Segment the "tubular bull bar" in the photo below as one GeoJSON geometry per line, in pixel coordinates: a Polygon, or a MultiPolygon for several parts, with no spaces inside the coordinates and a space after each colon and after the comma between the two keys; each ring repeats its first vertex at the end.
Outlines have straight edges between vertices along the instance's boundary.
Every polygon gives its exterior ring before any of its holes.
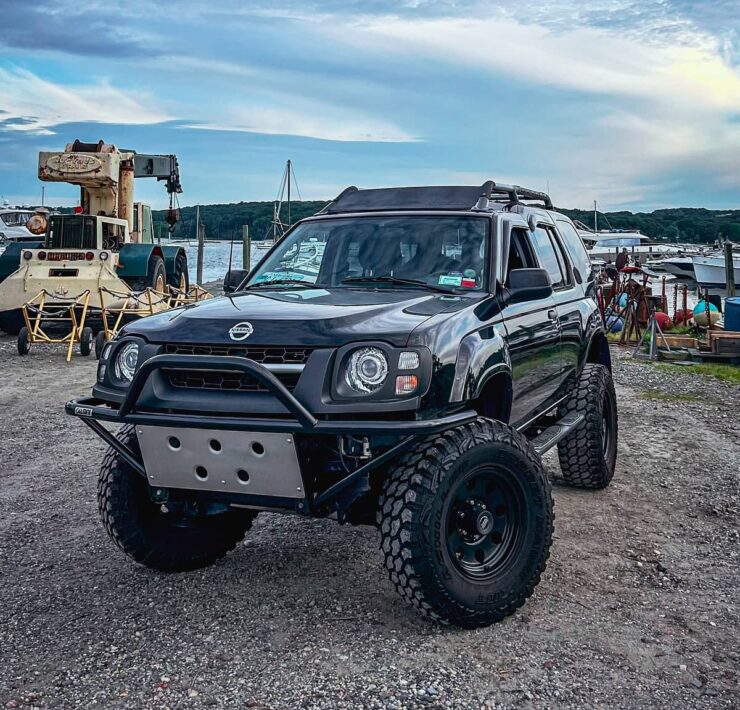
{"type": "Polygon", "coordinates": [[[91,397],[72,400],[65,405],[66,413],[78,417],[109,445],[114,448],[131,467],[146,478],[146,470],[142,459],[106,429],[100,422],[135,425],[254,432],[297,433],[321,435],[367,434],[395,434],[403,437],[399,442],[327,488],[306,501],[306,513],[314,505],[337,501],[349,491],[365,492],[361,484],[371,471],[395,458],[422,436],[449,429],[474,420],[478,415],[471,409],[432,419],[418,420],[317,420],[271,371],[251,359],[225,356],[214,357],[168,354],[162,354],[146,360],[135,373],[126,395],[117,410],[104,401],[91,397]],[[240,372],[255,378],[285,406],[293,418],[278,419],[140,411],[136,408],[142,392],[152,374],[163,369],[192,370],[214,370],[240,372]]]}

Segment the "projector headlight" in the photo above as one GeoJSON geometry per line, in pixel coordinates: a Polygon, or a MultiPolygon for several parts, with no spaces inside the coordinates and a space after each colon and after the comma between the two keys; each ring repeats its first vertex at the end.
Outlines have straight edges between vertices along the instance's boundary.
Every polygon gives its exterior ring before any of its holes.
{"type": "Polygon", "coordinates": [[[114,371],[117,379],[123,382],[131,382],[135,372],[139,354],[139,345],[134,342],[129,342],[122,347],[117,353],[114,366],[114,371]]]}
{"type": "Polygon", "coordinates": [[[381,388],[387,378],[389,369],[387,359],[383,351],[374,347],[367,347],[358,349],[352,353],[347,362],[345,378],[347,385],[353,390],[359,393],[371,393],[381,388]]]}

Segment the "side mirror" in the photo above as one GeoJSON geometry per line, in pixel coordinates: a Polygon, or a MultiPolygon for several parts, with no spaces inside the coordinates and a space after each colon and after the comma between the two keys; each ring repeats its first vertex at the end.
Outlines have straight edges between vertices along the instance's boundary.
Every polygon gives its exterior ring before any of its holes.
{"type": "Polygon", "coordinates": [[[531,300],[535,300],[547,298],[551,296],[553,292],[552,283],[549,274],[546,269],[534,268],[523,268],[521,269],[515,269],[510,272],[508,278],[508,303],[516,303],[531,300]]]}
{"type": "Polygon", "coordinates": [[[224,277],[223,290],[226,294],[235,292],[239,286],[249,274],[249,271],[242,269],[230,269],[224,277]]]}

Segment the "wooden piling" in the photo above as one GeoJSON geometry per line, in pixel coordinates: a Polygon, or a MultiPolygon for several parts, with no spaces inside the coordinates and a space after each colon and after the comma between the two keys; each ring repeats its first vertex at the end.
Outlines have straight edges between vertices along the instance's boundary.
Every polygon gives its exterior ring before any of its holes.
{"type": "Polygon", "coordinates": [[[728,241],[725,241],[724,246],[725,267],[726,273],[726,289],[728,297],[734,297],[736,293],[734,275],[734,264],[732,248],[732,242],[728,241]]]}
{"type": "Polygon", "coordinates": [[[242,249],[243,253],[242,262],[242,269],[248,272],[251,270],[251,240],[249,234],[249,225],[242,225],[242,249]]]}
{"type": "Polygon", "coordinates": [[[204,245],[205,230],[203,225],[199,224],[197,230],[197,236],[198,240],[197,247],[197,272],[196,281],[198,285],[202,285],[203,279],[204,245]]]}

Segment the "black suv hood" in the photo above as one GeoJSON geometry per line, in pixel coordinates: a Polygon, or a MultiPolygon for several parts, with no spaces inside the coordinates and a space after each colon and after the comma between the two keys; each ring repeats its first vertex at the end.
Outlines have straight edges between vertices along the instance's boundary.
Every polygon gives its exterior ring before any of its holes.
{"type": "Polygon", "coordinates": [[[187,307],[151,316],[126,326],[126,334],[142,336],[154,343],[182,343],[235,344],[228,331],[235,325],[245,322],[251,324],[253,330],[243,344],[329,346],[362,340],[383,340],[397,346],[406,345],[410,333],[434,315],[456,312],[477,302],[478,298],[433,293],[417,289],[333,289],[307,288],[248,292],[212,299],[187,307]]]}

